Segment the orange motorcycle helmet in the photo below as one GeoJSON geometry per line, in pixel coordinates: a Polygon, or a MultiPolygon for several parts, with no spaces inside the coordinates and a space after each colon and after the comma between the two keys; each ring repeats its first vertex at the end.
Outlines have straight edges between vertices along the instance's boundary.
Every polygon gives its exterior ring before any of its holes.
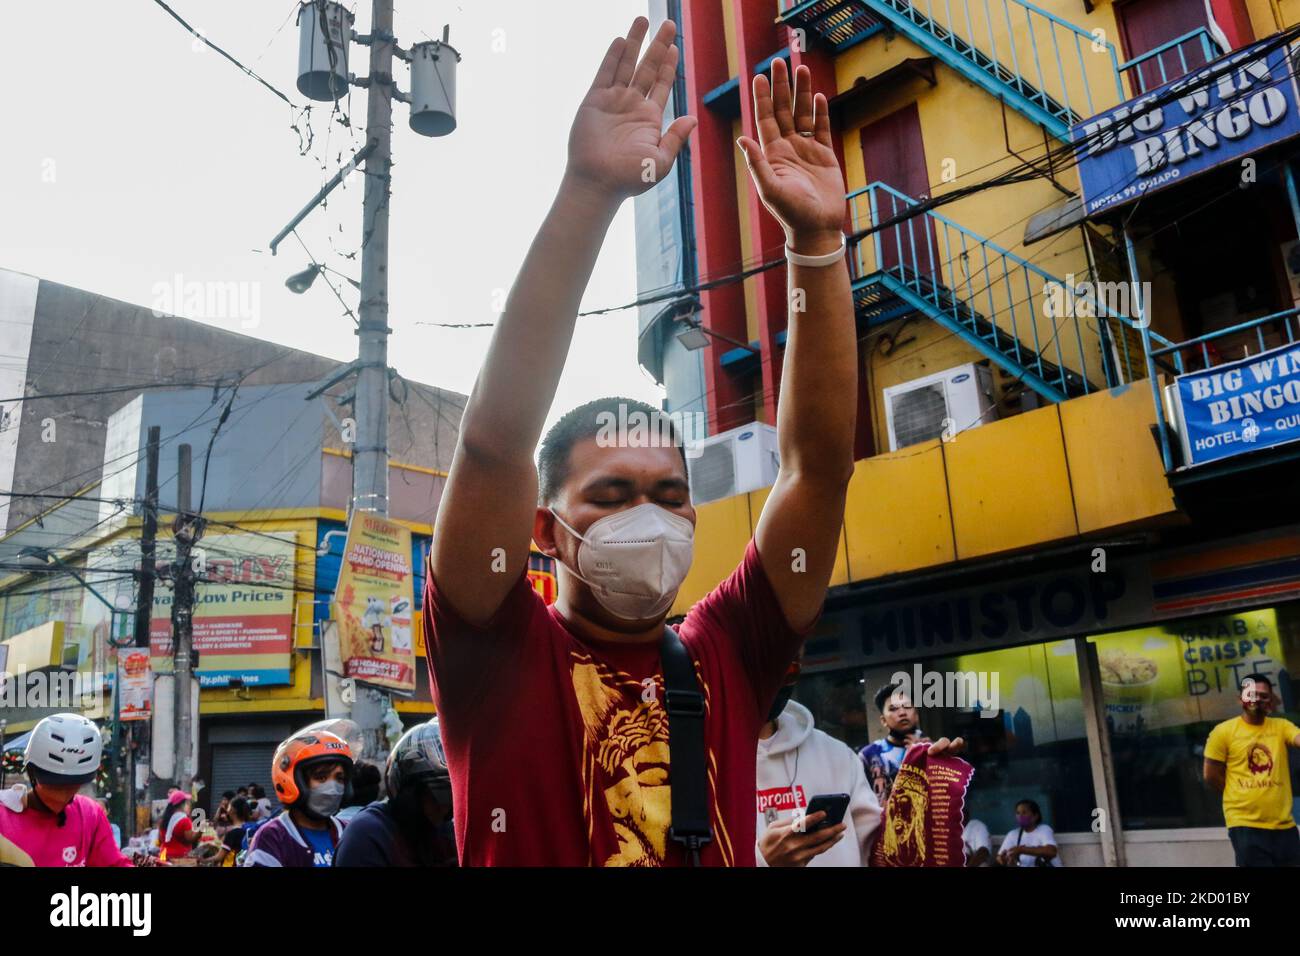
{"type": "Polygon", "coordinates": [[[318,730],[304,730],[293,735],[280,744],[273,758],[272,773],[272,784],[280,802],[287,807],[296,803],[308,787],[305,774],[308,768],[317,764],[328,762],[342,762],[347,778],[347,788],[350,793],[354,762],[351,748],[342,738],[330,732],[318,730]]]}

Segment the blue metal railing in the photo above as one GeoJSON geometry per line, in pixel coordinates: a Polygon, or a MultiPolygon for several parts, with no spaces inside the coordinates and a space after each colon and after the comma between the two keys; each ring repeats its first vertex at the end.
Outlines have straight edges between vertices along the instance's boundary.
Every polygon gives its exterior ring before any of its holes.
{"type": "MultiPolygon", "coordinates": [[[[1196,347],[1204,369],[1237,359],[1211,353],[1209,343],[1214,340],[1239,334],[1254,329],[1256,342],[1261,353],[1272,347],[1267,344],[1264,335],[1265,326],[1278,324],[1285,335],[1287,344],[1294,344],[1300,334],[1300,306],[1250,320],[1177,343],[1166,341],[1162,347],[1148,349],[1148,373],[1154,384],[1159,368],[1181,376],[1186,370],[1182,352],[1196,347]],[[1165,356],[1172,356],[1172,363],[1160,360],[1165,356]]],[[[1166,473],[1173,469],[1172,450],[1167,428],[1160,428],[1161,453],[1166,473]]],[[[1158,389],[1153,384],[1153,394],[1156,405],[1158,423],[1166,419],[1158,389]]]]}
{"type": "Polygon", "coordinates": [[[953,64],[961,63],[982,73],[1023,103],[1011,103],[1036,113],[1059,135],[1074,122],[1126,99],[1114,44],[1027,0],[788,0],[779,0],[778,6],[784,20],[802,17],[823,23],[836,16],[845,17],[851,8],[865,7],[908,34],[924,33],[940,46],[935,52],[953,64]]]}
{"type": "Polygon", "coordinates": [[[1007,101],[1063,138],[1070,125],[1181,76],[1221,55],[1221,51],[1204,25],[1121,64],[1115,45],[1098,32],[1092,32],[1026,0],[777,0],[782,20],[799,20],[824,34],[833,34],[837,48],[872,32],[848,28],[855,18],[875,16],[886,21],[916,41],[929,46],[951,66],[962,69],[988,89],[990,82],[1007,95],[1007,101]]]}
{"type": "Polygon", "coordinates": [[[1261,352],[1271,348],[1265,341],[1264,327],[1270,324],[1279,323],[1289,345],[1294,343],[1300,330],[1300,306],[1247,321],[1178,343],[1172,343],[1150,350],[1154,361],[1166,355],[1173,355],[1173,364],[1158,362],[1156,364],[1176,374],[1182,374],[1186,371],[1182,352],[1198,345],[1203,368],[1210,368],[1227,361],[1236,361],[1236,358],[1225,358],[1210,352],[1208,342],[1254,329],[1256,333],[1256,342],[1261,352]],[[1292,330],[1293,319],[1296,323],[1296,330],[1292,330]]]}
{"type": "MultiPolygon", "coordinates": [[[[976,345],[998,351],[1007,367],[1020,371],[1030,383],[1041,382],[1054,401],[1097,389],[1089,373],[1100,371],[1107,388],[1134,380],[1144,373],[1144,357],[1130,345],[1130,331],[1144,331],[1142,325],[1099,300],[1095,288],[1068,283],[994,242],[932,210],[902,218],[918,201],[879,181],[848,194],[853,232],[876,230],[856,243],[850,262],[855,284],[874,279],[908,292],[913,299],[924,302],[926,310],[965,330],[963,336],[976,345]]],[[[1166,344],[1169,340],[1145,330],[1154,339],[1166,344]]]]}
{"type": "Polygon", "coordinates": [[[1200,27],[1121,64],[1117,68],[1120,73],[1128,73],[1130,85],[1138,96],[1148,90],[1165,84],[1218,57],[1221,53],[1210,35],[1207,27],[1200,27]],[[1177,56],[1177,70],[1173,73],[1166,65],[1166,56],[1177,56]],[[1199,49],[1201,61],[1189,63],[1188,50],[1195,52],[1199,49]]]}

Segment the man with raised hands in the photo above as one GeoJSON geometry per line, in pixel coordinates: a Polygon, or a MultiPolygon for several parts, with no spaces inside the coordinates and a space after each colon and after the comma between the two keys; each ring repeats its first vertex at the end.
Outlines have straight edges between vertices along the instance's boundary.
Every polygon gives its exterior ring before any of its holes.
{"type": "Polygon", "coordinates": [[[808,69],[798,68],[792,86],[784,60],[753,82],[759,140],[739,139],[760,198],[786,231],[789,284],[802,310],[791,313],[778,418],[781,469],[741,563],[727,579],[692,608],[678,630],[702,693],[709,838],[691,849],[674,839],[672,786],[686,768],[673,762],[661,664],[665,619],[691,563],[696,514],[691,502],[683,448],[613,424],[661,413],[629,399],[601,399],[570,411],[550,430],[533,456],[571,344],[578,307],[608,227],[622,202],[664,178],[697,122],[686,115],[662,126],[678,63],[674,24],[665,22],[640,56],[649,23],[638,17],[626,37],[613,40],[572,123],[566,173],[508,298],[468,405],[435,528],[423,610],[431,674],[453,785],[457,846],[464,865],[754,865],[756,737],[792,659],[820,613],[833,566],[852,461],[856,384],[854,316],[844,252],[845,187],[832,145],[826,96],[813,93],[808,69]],[[530,541],[558,561],[558,599],[548,608],[526,579],[530,541]]]}

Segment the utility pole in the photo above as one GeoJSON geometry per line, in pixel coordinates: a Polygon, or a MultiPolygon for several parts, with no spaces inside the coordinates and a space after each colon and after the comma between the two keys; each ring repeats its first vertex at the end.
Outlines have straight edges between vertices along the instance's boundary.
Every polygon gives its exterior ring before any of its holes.
{"type": "Polygon", "coordinates": [[[362,262],[358,336],[359,340],[358,382],[356,392],[357,441],[353,451],[353,509],[388,516],[388,365],[387,361],[388,315],[388,257],[393,79],[392,74],[395,40],[393,36],[393,0],[373,0],[373,21],[371,29],[367,119],[368,144],[374,147],[366,161],[363,213],[362,262]]]}
{"type": "MultiPolygon", "coordinates": [[[[310,401],[352,372],[357,374],[355,397],[356,440],[352,450],[353,483],[350,518],[360,511],[388,517],[388,430],[389,376],[387,349],[388,328],[388,254],[391,171],[392,102],[395,98],[411,106],[410,127],[419,135],[434,137],[449,135],[457,126],[455,110],[456,71],[461,55],[449,44],[449,27],[444,26],[442,39],[414,44],[409,50],[400,47],[394,34],[394,0],[372,0],[371,32],[363,36],[352,30],[353,14],[332,0],[313,0],[299,6],[299,91],[313,100],[337,101],[351,84],[367,89],[367,143],[270,242],[271,252],[364,157],[365,181],[363,206],[358,359],[307,397],[310,401]],[[357,79],[349,70],[349,42],[369,45],[369,76],[357,79]],[[410,63],[411,93],[398,90],[393,74],[394,58],[410,63]]],[[[361,686],[352,701],[350,716],[360,726],[372,754],[382,755],[387,749],[382,720],[389,707],[388,694],[377,687],[361,686]]],[[[285,283],[295,293],[302,293],[325,267],[315,263],[285,283]]]]}
{"type": "MultiPolygon", "coordinates": [[[[352,515],[362,511],[388,516],[388,364],[387,360],[388,316],[388,256],[394,39],[393,30],[393,0],[372,0],[367,117],[367,146],[374,146],[366,160],[362,232],[362,263],[358,335],[359,347],[355,410],[357,421],[356,443],[353,449],[353,486],[352,515]]],[[[351,704],[351,716],[364,734],[368,753],[381,754],[388,750],[382,728],[389,701],[388,694],[376,687],[359,686],[351,704]]]]}
{"type": "Polygon", "coordinates": [[[173,679],[175,694],[175,754],[174,777],[178,788],[189,791],[194,769],[191,764],[193,732],[192,719],[192,626],[194,595],[194,571],[191,555],[192,548],[202,533],[201,518],[191,513],[191,488],[192,450],[189,444],[181,444],[178,450],[178,511],[173,527],[176,550],[173,572],[174,591],[171,615],[174,654],[173,679]]]}
{"type": "MultiPolygon", "coordinates": [[[[149,649],[153,600],[156,572],[156,551],[160,426],[150,426],[148,433],[146,456],[146,484],[141,539],[141,558],[138,582],[133,645],[135,649],[149,649]]],[[[129,837],[136,832],[136,796],[135,765],[136,721],[131,721],[126,728],[126,824],[122,832],[129,837]]],[[[121,681],[120,668],[116,680],[121,681]]]]}

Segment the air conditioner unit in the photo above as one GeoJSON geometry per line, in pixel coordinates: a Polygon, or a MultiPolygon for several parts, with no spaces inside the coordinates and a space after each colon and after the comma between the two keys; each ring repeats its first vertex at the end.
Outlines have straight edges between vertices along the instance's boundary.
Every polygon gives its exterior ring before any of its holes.
{"type": "Polygon", "coordinates": [[[996,417],[991,374],[986,366],[970,363],[883,389],[890,447],[891,451],[945,436],[950,437],[961,431],[978,426],[996,417]]]}
{"type": "Polygon", "coordinates": [[[686,448],[692,501],[697,505],[734,496],[772,485],[776,479],[779,466],[779,452],[776,427],[764,424],[754,423],[687,444],[686,448]]]}

